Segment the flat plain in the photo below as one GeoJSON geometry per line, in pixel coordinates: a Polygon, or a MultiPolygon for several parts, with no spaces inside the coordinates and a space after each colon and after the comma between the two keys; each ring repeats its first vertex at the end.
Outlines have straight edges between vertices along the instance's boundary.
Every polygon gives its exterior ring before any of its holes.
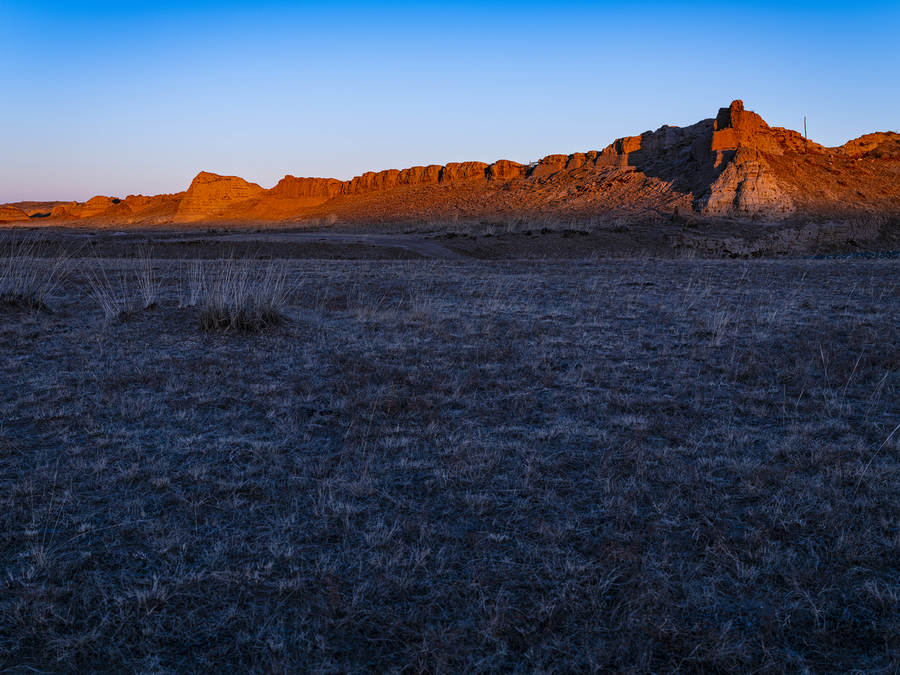
{"type": "Polygon", "coordinates": [[[577,260],[186,260],[154,258],[152,248],[133,258],[36,256],[21,248],[6,249],[0,317],[0,672],[287,673],[390,672],[889,673],[900,663],[900,266],[897,260],[710,260],[644,257],[577,260]],[[250,297],[265,296],[277,311],[249,325],[207,322],[210,295],[227,279],[243,279],[250,297]],[[13,281],[23,277],[56,280],[35,303],[13,281]]]}

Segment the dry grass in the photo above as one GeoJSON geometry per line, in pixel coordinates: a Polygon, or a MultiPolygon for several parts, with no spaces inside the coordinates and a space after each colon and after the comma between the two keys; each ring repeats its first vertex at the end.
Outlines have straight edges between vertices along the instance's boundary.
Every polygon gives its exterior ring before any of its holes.
{"type": "Polygon", "coordinates": [[[407,231],[422,231],[430,233],[483,237],[487,237],[516,234],[531,234],[557,232],[570,235],[587,234],[604,231],[625,232],[629,229],[629,219],[623,216],[602,218],[569,220],[552,215],[523,215],[517,216],[499,215],[488,219],[477,219],[457,218],[444,221],[429,221],[413,228],[406,227],[407,231]]]}
{"type": "Polygon", "coordinates": [[[66,271],[66,259],[62,256],[49,260],[38,256],[34,242],[24,241],[14,244],[8,254],[0,259],[0,310],[18,309],[41,310],[47,309],[46,301],[53,293],[66,271]]]}
{"type": "MultiPolygon", "coordinates": [[[[246,332],[259,332],[279,325],[285,318],[283,311],[286,302],[285,271],[278,263],[261,263],[248,260],[229,259],[215,262],[196,260],[184,263],[162,265],[172,268],[174,289],[182,291],[176,302],[179,308],[197,307],[200,327],[205,330],[234,330],[246,332]]],[[[112,264],[96,258],[82,264],[82,271],[93,299],[100,308],[106,322],[132,317],[136,312],[157,309],[161,283],[150,249],[142,251],[137,261],[122,261],[112,264]]]]}
{"type": "Polygon", "coordinates": [[[284,320],[283,308],[286,302],[285,269],[272,263],[262,266],[258,263],[231,259],[220,264],[214,272],[206,272],[198,260],[199,271],[193,272],[201,281],[198,301],[200,325],[205,330],[233,330],[257,332],[276,326],[284,320]]]}
{"type": "MultiPolygon", "coordinates": [[[[204,304],[185,263],[156,261],[157,307],[104,323],[83,273],[53,299],[54,314],[0,314],[0,568],[0,672],[371,672],[890,673],[900,661],[900,304],[892,290],[899,266],[893,261],[638,261],[491,264],[284,262],[284,314],[296,318],[262,334],[202,330],[197,323],[204,304]]],[[[141,262],[107,261],[110,275],[139,268],[141,262]]]]}

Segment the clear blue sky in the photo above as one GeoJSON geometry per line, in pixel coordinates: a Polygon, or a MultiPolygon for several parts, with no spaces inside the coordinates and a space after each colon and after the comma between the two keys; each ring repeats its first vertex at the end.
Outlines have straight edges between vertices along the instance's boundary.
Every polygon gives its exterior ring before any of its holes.
{"type": "Polygon", "coordinates": [[[686,125],[713,116],[737,97],[771,124],[802,130],[805,114],[812,140],[835,146],[864,133],[900,129],[900,2],[584,2],[453,3],[153,2],[53,2],[0,0],[0,203],[23,200],[85,200],[95,195],[153,194],[185,190],[199,170],[241,176],[268,189],[286,174],[348,179],[365,171],[468,160],[535,160],[547,154],[602,149],[614,139],[667,125],[686,125]]]}

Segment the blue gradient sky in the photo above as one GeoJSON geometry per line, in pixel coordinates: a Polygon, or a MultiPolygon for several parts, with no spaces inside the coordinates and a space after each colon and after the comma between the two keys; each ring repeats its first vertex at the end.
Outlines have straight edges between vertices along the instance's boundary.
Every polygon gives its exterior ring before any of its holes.
{"type": "Polygon", "coordinates": [[[0,203],[24,200],[85,200],[95,195],[153,194],[185,190],[199,170],[242,176],[268,189],[286,174],[348,179],[365,171],[453,161],[510,159],[526,163],[548,154],[602,149],[614,139],[667,125],[686,125],[714,115],[736,97],[772,124],[801,130],[807,115],[810,139],[835,146],[864,133],[900,129],[900,54],[896,34],[900,21],[900,2],[748,2],[428,3],[177,2],[0,2],[0,84],[5,99],[0,109],[0,203]]]}

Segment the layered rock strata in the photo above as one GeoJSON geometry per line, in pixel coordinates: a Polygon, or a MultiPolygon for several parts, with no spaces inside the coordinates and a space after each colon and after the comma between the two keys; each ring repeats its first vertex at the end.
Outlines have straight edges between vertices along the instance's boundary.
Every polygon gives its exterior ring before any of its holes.
{"type": "Polygon", "coordinates": [[[175,223],[187,223],[207,219],[225,211],[231,206],[263,195],[266,191],[258,185],[235,176],[221,176],[207,172],[202,172],[195,177],[180,203],[174,218],[175,223]]]}

